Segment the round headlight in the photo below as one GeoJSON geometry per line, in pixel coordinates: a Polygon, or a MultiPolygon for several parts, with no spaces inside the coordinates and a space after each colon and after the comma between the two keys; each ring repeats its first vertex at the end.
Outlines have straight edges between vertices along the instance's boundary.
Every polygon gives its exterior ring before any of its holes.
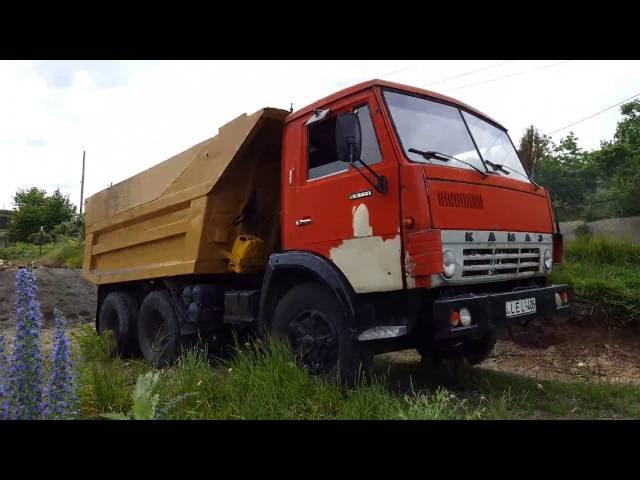
{"type": "Polygon", "coordinates": [[[453,252],[449,250],[443,251],[443,264],[444,274],[445,278],[451,278],[454,276],[456,269],[456,258],[453,252]]]}
{"type": "Polygon", "coordinates": [[[552,267],[553,260],[552,259],[552,253],[550,249],[546,249],[544,253],[544,266],[545,270],[550,271],[552,267]]]}

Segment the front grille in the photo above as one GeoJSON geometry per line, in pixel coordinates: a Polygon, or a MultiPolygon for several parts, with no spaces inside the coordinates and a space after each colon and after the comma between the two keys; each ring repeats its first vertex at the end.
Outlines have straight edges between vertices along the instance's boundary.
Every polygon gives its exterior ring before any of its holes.
{"type": "Polygon", "coordinates": [[[463,268],[462,277],[475,277],[509,275],[516,275],[521,276],[533,274],[539,270],[540,260],[540,248],[505,248],[497,247],[495,248],[477,248],[463,249],[463,268]]]}

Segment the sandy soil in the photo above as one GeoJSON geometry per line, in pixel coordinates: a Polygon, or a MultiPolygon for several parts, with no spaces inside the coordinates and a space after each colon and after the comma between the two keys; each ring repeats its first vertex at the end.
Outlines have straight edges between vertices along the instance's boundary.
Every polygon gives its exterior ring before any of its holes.
{"type": "MultiPolygon", "coordinates": [[[[583,379],[640,384],[640,330],[629,328],[623,330],[607,328],[602,320],[580,314],[565,319],[530,324],[526,327],[512,327],[511,331],[501,331],[498,342],[492,356],[478,367],[544,379],[554,379],[564,381],[583,379]]],[[[82,323],[94,321],[96,297],[96,287],[81,277],[80,270],[57,268],[41,268],[36,270],[39,288],[39,297],[44,318],[43,338],[46,343],[51,334],[53,306],[57,306],[66,316],[71,328],[82,323]]],[[[15,329],[13,314],[15,305],[14,282],[16,270],[12,268],[0,271],[0,332],[11,338],[15,329]]],[[[381,356],[381,360],[394,364],[417,364],[420,360],[419,354],[413,349],[381,356]]]]}

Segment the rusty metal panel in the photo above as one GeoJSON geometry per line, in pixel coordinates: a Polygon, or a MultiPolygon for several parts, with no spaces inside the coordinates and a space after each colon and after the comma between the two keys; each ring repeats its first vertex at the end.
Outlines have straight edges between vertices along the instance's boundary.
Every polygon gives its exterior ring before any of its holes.
{"type": "Polygon", "coordinates": [[[84,277],[98,284],[120,282],[194,273],[225,273],[229,267],[228,253],[240,232],[260,236],[270,252],[277,248],[279,240],[279,201],[280,156],[283,124],[288,112],[277,109],[265,108],[251,115],[244,114],[220,128],[217,135],[157,165],[88,198],[86,202],[86,227],[84,277]],[[249,203],[256,207],[257,214],[240,222],[235,222],[249,203]]]}

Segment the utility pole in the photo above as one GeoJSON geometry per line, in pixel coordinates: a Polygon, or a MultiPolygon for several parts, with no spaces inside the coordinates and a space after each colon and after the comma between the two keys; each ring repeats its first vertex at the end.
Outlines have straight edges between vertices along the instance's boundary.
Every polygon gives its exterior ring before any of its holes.
{"type": "Polygon", "coordinates": [[[80,215],[82,218],[83,208],[83,196],[84,188],[85,168],[85,157],[86,151],[83,151],[82,168],[81,190],[80,205],[80,215]]]}

